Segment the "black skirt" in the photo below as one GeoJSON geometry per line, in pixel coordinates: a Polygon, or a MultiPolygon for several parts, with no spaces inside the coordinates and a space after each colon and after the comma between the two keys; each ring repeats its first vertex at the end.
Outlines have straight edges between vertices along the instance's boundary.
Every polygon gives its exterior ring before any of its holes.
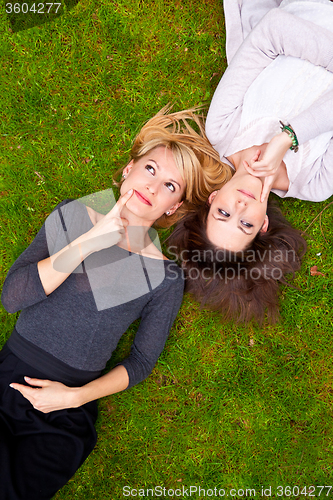
{"type": "Polygon", "coordinates": [[[66,409],[45,414],[34,409],[29,401],[18,391],[8,386],[14,382],[25,384],[23,376],[44,379],[49,378],[41,372],[22,361],[5,346],[0,353],[0,488],[2,500],[49,500],[74,474],[91,452],[96,444],[97,436],[94,425],[97,418],[97,404],[95,400],[78,408],[66,409]]]}

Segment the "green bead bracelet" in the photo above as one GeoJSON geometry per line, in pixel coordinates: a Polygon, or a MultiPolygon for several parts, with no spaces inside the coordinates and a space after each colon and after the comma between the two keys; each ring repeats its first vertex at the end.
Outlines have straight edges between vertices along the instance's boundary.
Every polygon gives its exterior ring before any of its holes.
{"type": "Polygon", "coordinates": [[[285,125],[281,120],[280,122],[281,128],[281,132],[286,132],[291,139],[292,141],[292,146],[289,148],[292,150],[296,153],[298,150],[299,143],[298,142],[296,134],[292,128],[289,124],[285,125]]]}

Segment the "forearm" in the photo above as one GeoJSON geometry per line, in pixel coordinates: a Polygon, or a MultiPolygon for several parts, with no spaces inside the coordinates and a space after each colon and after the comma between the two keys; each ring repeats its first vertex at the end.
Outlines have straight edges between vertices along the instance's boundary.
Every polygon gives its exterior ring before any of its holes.
{"type": "Polygon", "coordinates": [[[34,408],[44,413],[60,410],[67,408],[76,408],[96,399],[121,391],[127,388],[129,382],[129,378],[125,366],[119,365],[112,370],[107,374],[89,383],[82,387],[69,387],[59,382],[25,377],[26,384],[12,383],[9,386],[18,391],[27,399],[28,399],[34,408]]]}
{"type": "Polygon", "coordinates": [[[302,169],[290,185],[286,196],[310,201],[319,202],[326,200],[333,195],[333,137],[330,142],[327,150],[323,156],[319,158],[311,165],[302,169]]]}
{"type": "Polygon", "coordinates": [[[328,131],[333,131],[333,115],[332,111],[333,107],[333,89],[323,95],[318,99],[308,108],[289,121],[295,132],[300,145],[328,131]]]}
{"type": "Polygon", "coordinates": [[[117,203],[110,212],[100,219],[90,230],[83,234],[52,256],[38,263],[38,269],[41,282],[47,295],[51,293],[65,281],[66,279],[82,261],[92,253],[105,249],[117,244],[121,240],[121,235],[124,231],[124,224],[127,225],[127,220],[119,218],[121,210],[132,195],[134,190],[130,190],[119,199],[117,203]]]}
{"type": "Polygon", "coordinates": [[[74,389],[75,406],[80,406],[91,401],[125,390],[128,386],[129,382],[129,377],[126,369],[123,365],[118,365],[106,374],[83,386],[83,387],[74,389]]]}
{"type": "Polygon", "coordinates": [[[87,238],[86,233],[81,236],[55,254],[41,261],[39,261],[37,265],[40,279],[46,295],[49,295],[64,282],[71,273],[79,266],[81,262],[93,252],[93,247],[87,238]]]}

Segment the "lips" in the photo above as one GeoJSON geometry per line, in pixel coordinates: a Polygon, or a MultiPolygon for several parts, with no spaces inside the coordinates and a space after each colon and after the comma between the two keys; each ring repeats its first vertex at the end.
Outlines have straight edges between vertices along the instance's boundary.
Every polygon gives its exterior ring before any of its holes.
{"type": "Polygon", "coordinates": [[[136,191],[134,191],[138,199],[143,203],[147,205],[152,206],[152,205],[148,198],[147,198],[139,192],[135,190],[136,191]]]}
{"type": "Polygon", "coordinates": [[[238,190],[238,191],[246,196],[251,198],[255,200],[256,200],[255,196],[249,191],[243,190],[238,190]]]}

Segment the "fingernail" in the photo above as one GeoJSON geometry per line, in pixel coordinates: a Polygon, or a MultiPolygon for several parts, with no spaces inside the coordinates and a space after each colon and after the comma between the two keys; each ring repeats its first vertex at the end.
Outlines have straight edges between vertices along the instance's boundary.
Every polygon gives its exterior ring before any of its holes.
{"type": "Polygon", "coordinates": [[[128,194],[132,194],[133,193],[133,189],[131,189],[126,193],[128,194]]]}
{"type": "Polygon", "coordinates": [[[12,385],[14,384],[9,384],[9,387],[13,388],[14,389],[16,388],[12,385]]]}
{"type": "Polygon", "coordinates": [[[30,381],[31,380],[30,377],[25,376],[24,379],[26,381],[30,381]]]}

